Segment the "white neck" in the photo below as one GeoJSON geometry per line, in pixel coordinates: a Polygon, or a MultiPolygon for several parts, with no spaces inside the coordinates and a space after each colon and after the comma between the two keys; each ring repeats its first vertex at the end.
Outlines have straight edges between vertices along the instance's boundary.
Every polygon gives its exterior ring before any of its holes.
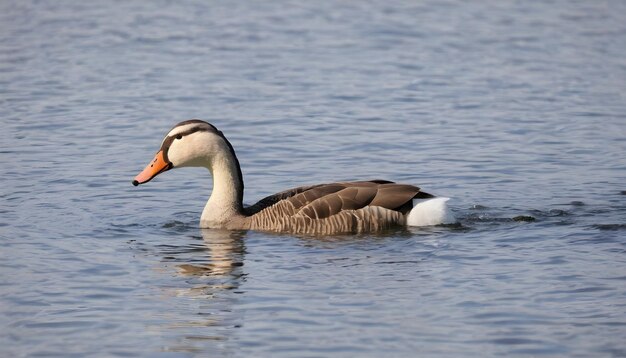
{"type": "Polygon", "coordinates": [[[234,217],[241,216],[243,211],[242,204],[243,190],[239,176],[238,165],[230,150],[221,150],[214,154],[207,162],[206,166],[209,170],[213,178],[213,187],[211,195],[203,211],[201,218],[201,223],[203,227],[220,227],[234,217]]]}

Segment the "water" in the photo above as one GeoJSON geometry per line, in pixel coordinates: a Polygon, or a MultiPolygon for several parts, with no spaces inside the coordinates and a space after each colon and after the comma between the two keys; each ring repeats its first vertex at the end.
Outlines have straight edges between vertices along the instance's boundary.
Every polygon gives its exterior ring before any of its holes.
{"type": "Polygon", "coordinates": [[[54,2],[24,1],[0,3],[0,117],[2,122],[0,228],[0,353],[4,356],[235,356],[307,357],[330,356],[626,356],[626,76],[626,5],[619,1],[484,2],[427,1],[205,3],[201,2],[54,2]],[[382,234],[317,238],[249,232],[200,231],[196,226],[212,182],[203,169],[173,170],[136,189],[129,182],[147,164],[172,124],[190,118],[206,119],[225,132],[238,152],[246,182],[245,203],[293,186],[337,180],[381,178],[416,184],[433,193],[452,197],[459,226],[400,229],[382,234]]]}

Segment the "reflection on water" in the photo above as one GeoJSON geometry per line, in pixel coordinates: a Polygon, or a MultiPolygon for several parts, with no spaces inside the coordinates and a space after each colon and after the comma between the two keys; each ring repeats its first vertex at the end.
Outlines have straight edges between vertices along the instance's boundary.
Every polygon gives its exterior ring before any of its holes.
{"type": "Polygon", "coordinates": [[[180,274],[190,276],[206,276],[222,278],[229,277],[240,279],[243,275],[241,270],[245,248],[242,238],[245,232],[240,231],[236,231],[205,229],[200,229],[202,235],[203,243],[206,247],[206,263],[195,263],[203,260],[203,257],[193,257],[193,263],[181,264],[177,265],[180,274]]]}
{"type": "Polygon", "coordinates": [[[174,265],[174,271],[180,278],[181,287],[162,287],[163,294],[173,296],[181,306],[172,308],[174,312],[183,309],[188,311],[185,316],[193,319],[181,320],[179,314],[165,315],[162,325],[150,327],[159,332],[165,331],[177,337],[177,344],[164,348],[165,351],[176,352],[195,352],[208,351],[226,353],[225,348],[235,329],[242,325],[242,314],[233,309],[233,304],[237,299],[238,291],[246,276],[243,267],[245,248],[243,238],[246,232],[238,231],[200,229],[200,236],[189,237],[195,242],[177,246],[173,245],[157,247],[165,265],[159,270],[172,271],[170,263],[174,265]]]}

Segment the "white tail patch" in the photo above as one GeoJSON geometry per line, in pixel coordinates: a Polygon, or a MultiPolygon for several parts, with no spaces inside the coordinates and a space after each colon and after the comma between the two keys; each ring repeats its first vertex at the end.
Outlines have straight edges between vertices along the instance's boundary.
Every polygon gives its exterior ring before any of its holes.
{"type": "Polygon", "coordinates": [[[437,198],[425,199],[413,199],[414,208],[409,213],[407,219],[407,226],[429,226],[443,224],[451,224],[457,221],[456,220],[446,203],[451,198],[441,197],[435,197],[437,198]]]}

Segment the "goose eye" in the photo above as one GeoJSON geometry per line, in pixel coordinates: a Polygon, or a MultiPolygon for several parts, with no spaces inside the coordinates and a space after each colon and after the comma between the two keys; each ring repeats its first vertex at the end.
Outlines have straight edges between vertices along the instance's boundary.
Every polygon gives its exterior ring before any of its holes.
{"type": "Polygon", "coordinates": [[[182,137],[182,135],[177,135],[175,138],[178,140],[180,140],[182,137]]]}

